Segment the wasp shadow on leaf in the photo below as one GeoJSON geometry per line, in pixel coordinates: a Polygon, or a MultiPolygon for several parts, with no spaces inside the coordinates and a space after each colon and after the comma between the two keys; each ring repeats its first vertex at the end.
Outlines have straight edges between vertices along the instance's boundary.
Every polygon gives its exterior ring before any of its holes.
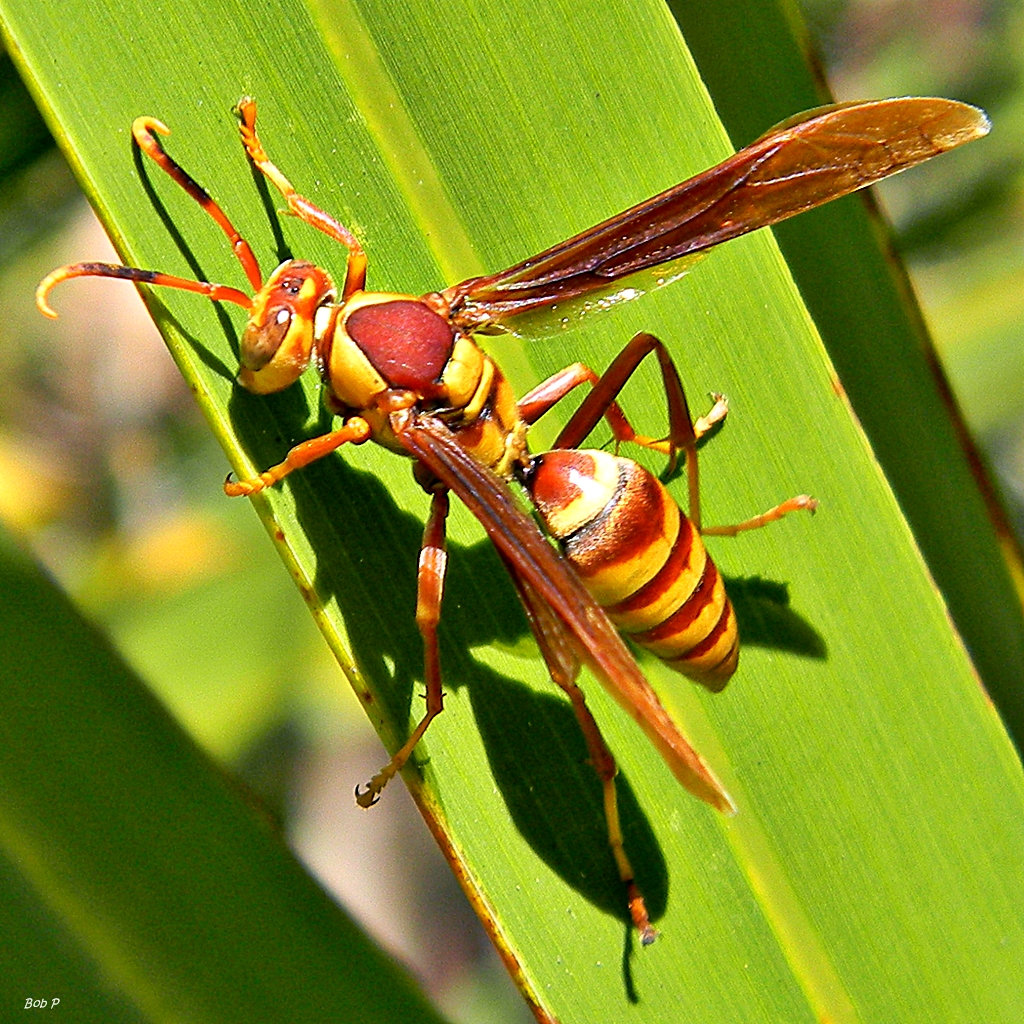
{"type": "MultiPolygon", "coordinates": [[[[415,624],[416,568],[423,525],[417,518],[400,510],[382,482],[371,474],[351,467],[341,454],[333,454],[290,475],[282,486],[291,489],[299,528],[305,533],[316,559],[311,591],[304,595],[310,604],[329,606],[334,600],[342,617],[358,670],[370,679],[374,696],[385,704],[372,714],[402,729],[410,717],[415,679],[422,679],[422,643],[415,624]]],[[[236,390],[229,404],[232,425],[251,461],[261,468],[278,463],[293,444],[329,429],[328,424],[309,425],[310,409],[304,392],[297,387],[261,398],[236,390]],[[267,431],[269,410],[275,430],[267,431]]]]}
{"type": "MultiPolygon", "coordinates": [[[[233,379],[234,375],[230,367],[211,350],[201,343],[199,339],[188,331],[184,327],[157,295],[151,292],[146,296],[146,304],[153,321],[162,332],[166,327],[184,340],[203,364],[215,373],[229,380],[233,379]]],[[[223,328],[232,345],[237,347],[236,336],[232,325],[223,310],[218,309],[223,328]]]]}
{"type": "MultiPolygon", "coordinates": [[[[585,741],[569,702],[554,694],[540,692],[483,668],[470,691],[471,703],[494,777],[516,826],[534,850],[559,877],[597,907],[627,922],[622,886],[608,844],[601,783],[590,764],[585,741]]],[[[630,783],[621,773],[616,779],[625,844],[652,919],[663,916],[667,903],[668,881],[666,861],[649,822],[640,807],[630,783]]]]}
{"type": "MultiPolygon", "coordinates": [[[[607,840],[601,785],[589,762],[586,744],[567,699],[552,693],[542,693],[480,664],[471,653],[475,647],[496,643],[511,646],[531,635],[520,602],[492,545],[451,545],[439,638],[445,689],[467,688],[487,755],[514,824],[541,859],[588,901],[629,925],[623,890],[607,840]]],[[[310,603],[338,605],[357,667],[371,680],[380,715],[400,734],[421,709],[415,705],[423,674],[422,641],[415,623],[417,565],[423,529],[422,519],[401,510],[378,477],[350,466],[339,452],[289,476],[298,522],[314,551],[316,567],[310,603]]],[[[258,396],[234,389],[227,410],[238,441],[256,466],[275,465],[296,442],[332,429],[332,417],[321,407],[314,414],[305,391],[294,387],[274,395],[258,396]]],[[[668,887],[666,860],[627,780],[617,778],[623,834],[653,919],[664,914],[668,887]]],[[[154,209],[197,280],[208,278],[153,186],[143,153],[134,145],[135,168],[154,209]]],[[[231,381],[235,372],[184,330],[159,300],[155,312],[184,336],[205,365],[231,381]]],[[[290,255],[263,175],[252,171],[281,259],[290,255]]],[[[230,348],[237,357],[238,335],[222,304],[214,304],[230,348]]],[[[423,494],[423,515],[430,499],[423,494]]]]}
{"type": "Polygon", "coordinates": [[[735,610],[741,643],[746,646],[758,646],[770,648],[818,660],[827,659],[827,646],[824,639],[812,625],[790,606],[789,588],[786,584],[755,577],[725,577],[726,590],[735,610]]]}
{"type": "MultiPolygon", "coordinates": [[[[539,691],[477,662],[472,649],[487,644],[515,645],[530,637],[527,621],[499,558],[488,540],[469,545],[450,544],[440,639],[444,687],[449,692],[466,687],[493,776],[516,828],[549,868],[593,905],[623,921],[626,916],[622,887],[608,846],[600,782],[589,763],[586,745],[568,701],[557,693],[539,691]]],[[[422,710],[422,642],[414,621],[417,567],[423,528],[422,518],[402,510],[377,475],[352,467],[339,452],[292,474],[284,486],[292,488],[298,519],[316,554],[315,590],[319,602],[337,602],[357,666],[372,679],[379,714],[390,722],[398,740],[422,710]]],[[[827,656],[821,635],[790,607],[786,585],[753,577],[727,580],[745,641],[816,658],[827,656]]],[[[293,390],[262,399],[237,390],[231,404],[232,421],[251,458],[259,465],[275,464],[291,444],[332,425],[326,411],[313,429],[305,393],[293,390]],[[278,431],[268,435],[261,403],[271,403],[278,431]]],[[[627,778],[617,778],[625,842],[653,921],[667,908],[669,882],[664,854],[627,778]]],[[[430,499],[424,494],[422,515],[426,515],[430,499]]],[[[433,757],[450,756],[435,749],[433,757]]]]}
{"type": "MultiPolygon", "coordinates": [[[[445,690],[467,688],[490,767],[515,827],[552,871],[595,906],[624,922],[627,917],[622,888],[608,844],[600,782],[588,761],[586,745],[568,701],[558,694],[540,692],[479,663],[471,654],[474,647],[496,643],[512,646],[531,635],[519,601],[490,542],[450,546],[443,612],[439,633],[445,690]]],[[[318,602],[336,601],[344,622],[357,667],[372,679],[380,708],[370,716],[384,716],[400,740],[408,722],[422,711],[422,642],[415,623],[417,565],[423,529],[422,519],[399,508],[383,482],[374,474],[352,467],[339,452],[292,474],[284,486],[292,488],[298,520],[316,555],[315,591],[318,602]]],[[[229,405],[232,422],[246,450],[257,465],[273,465],[296,442],[331,427],[331,416],[321,409],[318,423],[311,428],[309,401],[298,388],[262,398],[236,390],[229,405]],[[267,404],[278,429],[266,432],[267,404]]],[[[727,580],[745,641],[821,659],[826,647],[817,632],[790,608],[786,585],[754,578],[727,580]]],[[[624,839],[652,918],[656,922],[666,911],[669,884],[665,856],[627,778],[617,779],[624,839]]],[[[430,500],[423,494],[424,517],[430,500]]]]}
{"type": "MultiPolygon", "coordinates": [[[[475,647],[496,643],[511,645],[531,636],[524,614],[495,549],[487,541],[466,546],[451,543],[439,635],[444,686],[448,692],[466,687],[492,774],[516,828],[547,867],[594,906],[630,925],[622,884],[608,842],[601,783],[589,762],[586,744],[568,700],[557,692],[543,692],[481,664],[471,654],[475,647]]],[[[293,473],[284,485],[292,491],[297,519],[316,557],[312,602],[325,606],[336,602],[358,670],[370,679],[377,708],[369,708],[371,716],[385,721],[398,742],[422,709],[423,649],[415,621],[417,565],[423,530],[422,518],[401,510],[379,477],[349,465],[342,451],[293,473]]],[[[291,387],[276,395],[256,396],[235,388],[229,403],[229,415],[238,439],[254,464],[262,468],[277,464],[293,444],[333,428],[333,417],[322,407],[314,411],[304,390],[291,387]]],[[[624,841],[653,921],[665,915],[670,881],[665,856],[629,782],[621,773],[616,780],[624,841]]],[[[281,258],[289,255],[265,180],[252,170],[281,258]]],[[[202,274],[147,181],[147,193],[198,278],[202,274]]],[[[235,352],[238,342],[228,317],[217,307],[235,352]]],[[[628,967],[629,937],[624,958],[627,992],[633,994],[628,967]]],[[[433,757],[457,756],[457,751],[434,750],[433,757]]],[[[422,517],[428,512],[430,498],[423,494],[422,517]]],[[[753,636],[767,636],[770,630],[749,629],[753,636]]]]}
{"type": "Polygon", "coordinates": [[[279,264],[293,258],[293,253],[285,238],[280,219],[282,212],[275,201],[274,196],[280,196],[277,192],[271,193],[266,177],[252,161],[248,160],[249,169],[256,189],[267,217],[267,221],[273,236],[277,258],[279,264]]]}
{"type": "MultiPolygon", "coordinates": [[[[627,916],[623,890],[607,840],[601,786],[588,761],[586,745],[568,701],[556,694],[538,692],[479,663],[471,654],[475,647],[496,643],[511,646],[530,636],[526,618],[500,560],[488,540],[470,545],[450,544],[440,636],[444,688],[449,692],[466,687],[492,771],[516,827],[542,860],[594,905],[624,921],[627,916]]],[[[399,508],[380,478],[347,464],[341,455],[332,455],[289,476],[299,521],[317,555],[315,587],[318,602],[335,601],[345,622],[349,643],[359,669],[372,679],[380,714],[399,731],[422,711],[423,645],[415,623],[417,561],[424,526],[419,518],[399,508]]],[[[289,401],[283,395],[260,399],[239,392],[231,404],[233,424],[251,457],[260,464],[274,464],[293,441],[309,434],[307,404],[299,392],[289,401]],[[245,410],[269,400],[282,434],[268,437],[263,419],[245,410]]],[[[627,781],[618,777],[623,829],[630,854],[653,917],[663,914],[667,901],[667,867],[653,832],[627,781]]],[[[423,494],[424,515],[430,500],[423,494]]]]}

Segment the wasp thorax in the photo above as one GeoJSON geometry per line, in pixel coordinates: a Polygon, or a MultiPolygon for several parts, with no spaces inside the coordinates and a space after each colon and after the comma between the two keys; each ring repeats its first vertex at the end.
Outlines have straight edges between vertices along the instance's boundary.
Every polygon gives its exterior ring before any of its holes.
{"type": "Polygon", "coordinates": [[[364,410],[373,406],[385,391],[404,390],[426,399],[438,398],[446,394],[441,378],[452,352],[455,334],[448,322],[415,296],[380,292],[357,292],[348,299],[318,345],[326,379],[337,402],[351,409],[364,410]]]}
{"type": "Polygon", "coordinates": [[[451,324],[418,298],[383,294],[366,296],[367,301],[353,305],[345,311],[344,324],[346,332],[390,387],[410,389],[428,397],[434,397],[433,392],[438,392],[442,374],[452,353],[454,334],[451,324]]]}
{"type": "Polygon", "coordinates": [[[255,298],[250,318],[241,338],[239,383],[252,392],[263,394],[279,391],[293,383],[305,369],[310,360],[315,339],[318,312],[335,301],[334,287],[327,273],[309,262],[290,260],[278,267],[255,298]]]}

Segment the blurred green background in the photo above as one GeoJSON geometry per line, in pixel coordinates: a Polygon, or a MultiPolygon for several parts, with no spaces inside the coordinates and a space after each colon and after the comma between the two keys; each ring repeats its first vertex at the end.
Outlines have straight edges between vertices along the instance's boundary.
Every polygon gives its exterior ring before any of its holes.
{"type": "MultiPolygon", "coordinates": [[[[55,326],[38,316],[31,301],[37,279],[62,262],[115,257],[8,61],[0,71],[0,304],[0,373],[0,516],[21,534],[74,599],[113,636],[118,646],[200,743],[248,784],[286,828],[294,850],[383,943],[407,961],[454,1020],[531,1020],[400,786],[369,816],[352,802],[352,786],[379,767],[381,748],[248,504],[226,500],[219,488],[227,467],[132,288],[84,281],[60,295],[62,318],[55,326]]],[[[837,100],[934,93],[983,105],[995,122],[991,143],[957,164],[955,182],[941,160],[905,185],[898,177],[880,190],[947,371],[969,424],[992,466],[1018,532],[1024,531],[1024,258],[1019,240],[1024,123],[1024,4],[999,0],[803,0],[803,8],[837,100]]]]}

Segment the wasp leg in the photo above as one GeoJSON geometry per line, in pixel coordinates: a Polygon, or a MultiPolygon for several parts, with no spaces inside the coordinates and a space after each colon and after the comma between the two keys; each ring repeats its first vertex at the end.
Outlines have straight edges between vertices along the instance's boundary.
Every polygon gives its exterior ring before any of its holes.
{"type": "Polygon", "coordinates": [[[818,504],[817,500],[807,495],[799,495],[784,502],[759,515],[737,524],[703,528],[702,533],[706,535],[725,536],[734,536],[741,532],[760,528],[783,517],[791,512],[805,510],[813,513],[816,509],[818,504]]]}
{"type": "MultiPolygon", "coordinates": [[[[526,423],[533,424],[571,391],[583,384],[597,385],[600,378],[587,364],[577,362],[559,371],[538,385],[519,400],[518,405],[519,414],[526,423]]],[[[618,404],[612,399],[604,411],[604,417],[610,428],[617,443],[634,440],[637,436],[618,404]]]]}
{"type": "Polygon", "coordinates": [[[533,632],[552,679],[569,697],[586,742],[590,761],[601,780],[608,841],[621,880],[626,889],[629,912],[643,945],[653,942],[657,934],[650,921],[643,896],[636,883],[632,867],[625,851],[619,816],[615,780],[617,766],[575,680],[579,670],[579,659],[564,627],[552,608],[520,574],[513,563],[502,555],[525,609],[533,632]]]}
{"type": "MultiPolygon", "coordinates": [[[[628,441],[665,454],[669,457],[669,471],[673,470],[679,451],[685,451],[689,465],[695,462],[688,457],[695,448],[697,439],[680,378],[668,350],[658,338],[642,331],[632,338],[596,383],[555,441],[555,448],[577,448],[614,404],[616,398],[646,355],[653,351],[657,354],[668,406],[669,432],[665,439],[655,439],[636,434],[623,415],[618,413],[624,426],[616,436],[616,441],[628,441]]],[[[691,481],[691,501],[695,487],[691,481]]]]}
{"type": "Polygon", "coordinates": [[[248,97],[243,97],[235,109],[240,119],[240,134],[247,153],[254,164],[282,194],[288,205],[289,212],[346,247],[349,252],[346,276],[342,297],[347,298],[364,287],[366,277],[367,257],[358,239],[341,223],[298,193],[287,178],[270,160],[256,132],[256,102],[248,97]]]}
{"type": "Polygon", "coordinates": [[[712,393],[710,397],[714,400],[712,407],[707,414],[698,418],[693,424],[695,439],[698,443],[714,429],[725,420],[729,410],[727,397],[718,393],[712,393]]]}
{"type": "MultiPolygon", "coordinates": [[[[533,424],[576,387],[586,383],[595,386],[600,378],[590,367],[582,363],[575,363],[554,374],[522,397],[518,403],[519,414],[526,423],[533,424]]],[[[604,417],[614,436],[616,444],[631,442],[666,454],[670,453],[669,441],[664,439],[651,439],[637,434],[616,401],[611,400],[604,412],[604,417]]],[[[724,421],[728,413],[728,401],[723,394],[711,393],[713,404],[708,413],[698,418],[692,425],[697,443],[724,421]]],[[[558,447],[573,447],[563,444],[558,447]]]]}
{"type": "Polygon", "coordinates": [[[278,482],[293,471],[303,467],[331,453],[345,443],[361,443],[369,439],[371,432],[369,424],[360,417],[350,417],[341,428],[298,444],[291,449],[283,461],[253,478],[233,481],[230,475],[224,485],[225,494],[232,497],[254,494],[278,482]]]}
{"type": "Polygon", "coordinates": [[[716,404],[710,413],[699,422],[699,435],[690,414],[684,390],[672,357],[662,342],[653,335],[642,332],[632,338],[601,377],[594,380],[591,372],[579,363],[555,375],[524,398],[521,408],[525,405],[528,415],[524,416],[530,423],[529,414],[538,417],[559,398],[578,384],[589,382],[594,386],[554,442],[556,448],[578,448],[603,416],[611,424],[617,442],[628,441],[668,455],[670,473],[675,466],[678,453],[683,452],[686,457],[691,522],[700,527],[699,486],[696,446],[698,439],[726,416],[727,405],[721,396],[716,396],[716,404]],[[665,439],[652,439],[635,433],[616,403],[616,398],[646,355],[653,351],[657,354],[668,406],[669,432],[665,439]]]}
{"type": "Polygon", "coordinates": [[[635,881],[633,869],[625,851],[619,816],[615,779],[617,768],[614,758],[606,744],[597,724],[585,702],[584,694],[573,680],[552,677],[568,695],[586,741],[592,764],[600,779],[603,789],[604,810],[608,834],[608,841],[622,882],[626,888],[629,911],[642,945],[650,945],[658,934],[650,922],[644,899],[635,881]]]}
{"type": "Polygon", "coordinates": [[[390,780],[403,768],[433,719],[443,710],[443,696],[437,631],[440,615],[447,559],[445,537],[449,503],[447,490],[442,488],[433,491],[431,510],[425,529],[420,555],[417,582],[417,598],[416,621],[424,643],[424,675],[426,690],[426,713],[406,742],[394,755],[386,766],[374,776],[363,790],[356,788],[356,801],[361,807],[368,808],[377,802],[382,791],[390,780]]]}

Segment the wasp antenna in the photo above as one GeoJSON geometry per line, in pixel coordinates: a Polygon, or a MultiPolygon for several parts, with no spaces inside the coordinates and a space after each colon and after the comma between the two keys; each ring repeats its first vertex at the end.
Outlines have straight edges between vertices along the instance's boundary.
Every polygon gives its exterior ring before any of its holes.
{"type": "Polygon", "coordinates": [[[262,286],[262,275],[255,257],[247,241],[240,235],[224,212],[203,187],[190,176],[173,158],[169,156],[153,133],[166,136],[170,134],[170,129],[159,120],[149,116],[139,116],[132,124],[132,134],[140,149],[191,196],[219,226],[226,236],[254,291],[259,291],[262,286]]]}
{"type": "Polygon", "coordinates": [[[49,294],[53,287],[68,276],[65,272],[67,268],[61,268],[47,275],[38,285],[35,294],[35,300],[37,308],[45,317],[56,320],[59,314],[50,306],[48,299],[49,294]]]}
{"type": "Polygon", "coordinates": [[[49,292],[58,284],[68,279],[80,277],[99,277],[129,280],[139,283],[168,287],[202,294],[214,301],[229,301],[248,310],[252,309],[253,299],[245,293],[233,288],[215,283],[181,278],[159,272],[113,264],[91,262],[68,265],[53,271],[42,280],[36,290],[36,304],[41,313],[51,319],[57,319],[57,314],[48,303],[49,292]]]}
{"type": "Polygon", "coordinates": [[[48,302],[49,294],[56,285],[68,279],[85,276],[114,277],[152,283],[155,277],[161,276],[154,272],[139,270],[118,265],[92,262],[68,265],[58,268],[45,277],[37,287],[35,298],[37,307],[42,314],[51,319],[57,319],[58,315],[48,302]]]}
{"type": "Polygon", "coordinates": [[[153,132],[166,136],[171,135],[171,131],[162,121],[150,116],[139,116],[132,122],[132,134],[139,146],[149,154],[150,149],[158,144],[152,135],[153,132]]]}

